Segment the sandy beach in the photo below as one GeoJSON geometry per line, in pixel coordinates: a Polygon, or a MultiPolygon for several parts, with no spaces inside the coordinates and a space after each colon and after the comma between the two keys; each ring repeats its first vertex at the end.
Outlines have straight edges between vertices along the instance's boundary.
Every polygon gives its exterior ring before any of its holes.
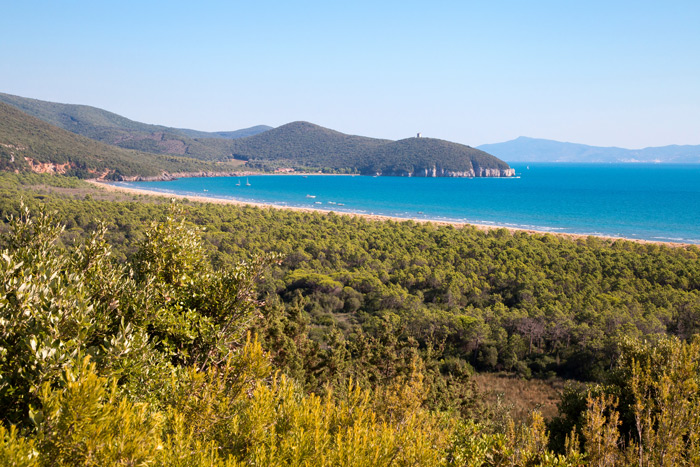
{"type": "MultiPolygon", "coordinates": [[[[586,239],[589,235],[555,232],[548,232],[518,228],[454,222],[429,220],[425,219],[396,217],[372,214],[357,213],[300,207],[288,206],[217,198],[202,196],[197,196],[163,193],[126,187],[117,186],[93,179],[86,181],[101,189],[109,191],[151,196],[173,199],[184,199],[195,202],[247,206],[253,206],[263,208],[283,209],[301,212],[311,212],[326,213],[333,212],[334,214],[358,217],[376,221],[390,221],[402,222],[410,220],[417,223],[431,223],[435,225],[450,225],[458,228],[468,226],[485,231],[503,229],[513,232],[522,232],[539,235],[548,234],[573,239],[586,239]]],[[[613,241],[622,240],[643,244],[654,244],[675,247],[687,247],[693,244],[655,241],[606,236],[596,236],[594,237],[613,241]]]]}

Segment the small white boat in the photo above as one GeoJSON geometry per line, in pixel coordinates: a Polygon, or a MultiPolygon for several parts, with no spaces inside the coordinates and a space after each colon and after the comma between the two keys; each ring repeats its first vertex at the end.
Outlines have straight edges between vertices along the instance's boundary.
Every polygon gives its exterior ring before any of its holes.
{"type": "Polygon", "coordinates": [[[319,205],[323,203],[319,201],[317,201],[313,204],[319,204],[319,205]]]}
{"type": "Polygon", "coordinates": [[[306,198],[316,198],[316,195],[312,195],[308,194],[307,193],[306,198]]]}
{"type": "Polygon", "coordinates": [[[246,186],[251,186],[251,185],[248,180],[248,177],[246,180],[246,186]]]}
{"type": "Polygon", "coordinates": [[[236,186],[241,186],[240,178],[235,185],[236,186]]]}

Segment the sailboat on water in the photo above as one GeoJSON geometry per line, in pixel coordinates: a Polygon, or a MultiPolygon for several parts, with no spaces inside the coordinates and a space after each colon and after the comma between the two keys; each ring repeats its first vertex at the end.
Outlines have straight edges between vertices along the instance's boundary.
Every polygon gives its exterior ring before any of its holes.
{"type": "Polygon", "coordinates": [[[235,185],[236,186],[241,186],[240,178],[235,185]]]}
{"type": "Polygon", "coordinates": [[[251,186],[251,185],[248,180],[248,178],[246,178],[246,186],[251,186]]]}

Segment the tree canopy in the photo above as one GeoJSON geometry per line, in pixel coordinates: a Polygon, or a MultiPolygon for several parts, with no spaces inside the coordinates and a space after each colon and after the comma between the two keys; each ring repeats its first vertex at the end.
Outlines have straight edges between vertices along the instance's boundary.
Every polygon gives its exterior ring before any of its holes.
{"type": "Polygon", "coordinates": [[[155,198],[113,198],[75,179],[25,174],[0,176],[0,209],[7,218],[0,241],[0,457],[14,465],[693,465],[700,454],[698,439],[700,275],[697,247],[678,248],[592,238],[581,239],[401,222],[379,222],[339,215],[189,203],[177,205],[155,198]],[[526,419],[513,419],[485,403],[471,375],[476,371],[505,371],[525,377],[578,379],[562,395],[559,417],[547,421],[536,412],[526,419]]]}

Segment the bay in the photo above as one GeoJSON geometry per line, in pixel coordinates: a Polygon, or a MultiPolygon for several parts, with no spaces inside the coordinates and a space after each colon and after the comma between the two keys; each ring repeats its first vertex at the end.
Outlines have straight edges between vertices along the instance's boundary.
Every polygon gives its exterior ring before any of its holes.
{"type": "Polygon", "coordinates": [[[263,175],[237,178],[233,177],[187,178],[165,182],[120,182],[115,185],[155,191],[165,194],[172,193],[344,212],[457,222],[555,232],[610,236],[657,241],[679,242],[700,244],[700,165],[642,164],[559,164],[531,163],[513,166],[518,174],[518,178],[422,178],[310,175],[263,175]]]}

